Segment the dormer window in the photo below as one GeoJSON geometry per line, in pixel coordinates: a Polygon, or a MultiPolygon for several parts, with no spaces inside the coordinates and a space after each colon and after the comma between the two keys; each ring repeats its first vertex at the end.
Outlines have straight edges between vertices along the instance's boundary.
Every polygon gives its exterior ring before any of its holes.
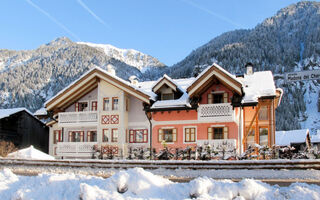
{"type": "Polygon", "coordinates": [[[213,104],[224,103],[228,103],[228,93],[226,92],[222,93],[224,92],[220,93],[209,93],[208,96],[208,104],[213,104]]]}
{"type": "Polygon", "coordinates": [[[174,94],[172,93],[162,93],[161,96],[161,100],[173,100],[174,98],[174,94]]]}

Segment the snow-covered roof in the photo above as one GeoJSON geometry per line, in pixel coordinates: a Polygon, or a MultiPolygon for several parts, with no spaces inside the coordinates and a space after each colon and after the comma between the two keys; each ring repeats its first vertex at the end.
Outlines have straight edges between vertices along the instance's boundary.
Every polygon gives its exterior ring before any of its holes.
{"type": "Polygon", "coordinates": [[[242,100],[243,105],[244,104],[249,103],[256,103],[258,102],[258,98],[266,96],[275,96],[276,94],[276,90],[274,81],[273,76],[271,71],[261,71],[257,72],[252,73],[254,74],[248,75],[244,75],[244,78],[239,78],[239,80],[241,80],[243,86],[243,90],[245,94],[242,100]]]}
{"type": "Polygon", "coordinates": [[[33,115],[28,109],[22,107],[20,108],[3,109],[0,109],[0,119],[11,116],[12,115],[19,112],[24,111],[28,112],[29,114],[33,116],[33,115]]]}
{"type": "Polygon", "coordinates": [[[283,146],[288,146],[293,143],[304,143],[306,140],[307,133],[309,132],[309,129],[301,129],[299,130],[281,131],[276,131],[275,140],[276,145],[283,146]]]}
{"type": "MultiPolygon", "coordinates": [[[[213,63],[214,68],[215,67],[224,73],[229,77],[235,81],[241,84],[242,84],[236,77],[236,76],[227,71],[223,68],[217,64],[215,63],[213,63]]],[[[206,72],[212,68],[212,66],[209,66],[201,72],[190,84],[191,85],[204,75],[206,72]]]]}
{"type": "Polygon", "coordinates": [[[320,143],[320,130],[318,130],[316,134],[310,135],[311,139],[311,143],[320,143]]]}
{"type": "Polygon", "coordinates": [[[158,100],[153,104],[152,108],[179,107],[185,106],[190,107],[189,100],[189,96],[186,90],[194,83],[210,69],[214,67],[229,77],[233,80],[241,85],[245,94],[242,100],[242,104],[258,103],[258,98],[266,96],[276,96],[276,90],[273,78],[272,72],[270,71],[255,72],[251,75],[246,75],[242,78],[243,77],[237,77],[231,74],[217,64],[213,64],[213,66],[206,68],[200,75],[195,78],[179,79],[173,79],[166,75],[164,75],[156,81],[152,81],[140,82],[133,84],[120,78],[115,75],[108,72],[108,71],[96,66],[85,73],[80,77],[58,93],[46,102],[45,101],[45,105],[67,90],[78,81],[87,75],[94,70],[98,70],[102,72],[137,91],[138,91],[149,97],[149,99],[155,101],[157,96],[153,91],[153,87],[165,78],[177,86],[177,87],[183,94],[180,99],[172,100],[158,100]]]}
{"type": "Polygon", "coordinates": [[[172,108],[187,107],[191,107],[190,103],[189,102],[189,96],[186,91],[186,89],[195,78],[179,79],[171,79],[170,77],[170,81],[172,81],[178,88],[183,94],[179,99],[171,100],[159,100],[154,103],[151,108],[155,109],[158,108],[172,108]]]}
{"type": "Polygon", "coordinates": [[[39,109],[35,112],[34,113],[33,115],[36,116],[47,115],[47,110],[45,108],[41,108],[39,109]]]}
{"type": "Polygon", "coordinates": [[[55,158],[43,152],[36,149],[31,145],[30,147],[23,149],[17,151],[12,153],[8,154],[7,158],[22,159],[42,160],[54,160],[55,158]]]}

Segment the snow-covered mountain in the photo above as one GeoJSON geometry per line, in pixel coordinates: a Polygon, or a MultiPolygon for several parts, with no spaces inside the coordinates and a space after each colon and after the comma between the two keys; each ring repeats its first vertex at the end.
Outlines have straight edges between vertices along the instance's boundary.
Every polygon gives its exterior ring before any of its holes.
{"type": "Polygon", "coordinates": [[[113,58],[121,61],[127,64],[128,65],[135,67],[141,71],[141,72],[145,72],[148,69],[157,66],[164,66],[159,60],[155,58],[143,53],[133,49],[121,49],[113,46],[109,44],[97,44],[85,42],[77,42],[78,44],[87,45],[91,47],[97,48],[99,50],[103,50],[106,55],[113,58]]]}
{"type": "MultiPolygon", "coordinates": [[[[317,69],[320,68],[320,2],[299,2],[299,3],[291,5],[278,11],[276,15],[265,20],[254,28],[249,30],[238,30],[225,33],[213,39],[206,44],[193,51],[184,59],[168,69],[167,73],[174,77],[189,77],[200,72],[203,68],[216,62],[230,71],[237,74],[244,72],[244,65],[248,62],[254,63],[256,71],[269,70],[276,74],[283,74],[287,72],[317,69]]],[[[277,86],[283,88],[285,92],[282,104],[277,110],[277,130],[286,130],[303,128],[320,129],[320,114],[318,111],[318,100],[319,96],[320,80],[309,81],[290,83],[285,83],[283,79],[277,79],[277,86]]]]}
{"type": "Polygon", "coordinates": [[[34,50],[19,51],[7,50],[4,49],[0,50],[0,108],[21,107],[26,107],[31,110],[34,111],[41,107],[45,101],[54,95],[90,68],[97,66],[104,68],[109,64],[113,65],[118,76],[127,79],[132,75],[135,75],[142,80],[158,78],[157,71],[167,67],[155,58],[135,50],[129,50],[121,49],[108,45],[103,45],[88,43],[75,43],[65,37],[57,39],[34,50]]]}

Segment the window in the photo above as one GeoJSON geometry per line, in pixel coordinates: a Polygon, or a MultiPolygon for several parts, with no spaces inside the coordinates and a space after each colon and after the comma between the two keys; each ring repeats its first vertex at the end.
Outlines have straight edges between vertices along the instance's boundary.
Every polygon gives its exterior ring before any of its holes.
{"type": "Polygon", "coordinates": [[[77,103],[76,104],[76,111],[80,112],[84,111],[88,111],[88,102],[79,102],[77,103]]]}
{"type": "Polygon", "coordinates": [[[111,141],[114,142],[118,142],[118,129],[112,129],[112,137],[111,141]]]}
{"type": "Polygon", "coordinates": [[[221,103],[226,103],[230,102],[228,100],[228,93],[226,92],[222,93],[209,93],[208,96],[208,104],[221,103]]]}
{"type": "Polygon", "coordinates": [[[176,142],[177,140],[177,129],[173,128],[174,129],[159,129],[159,139],[158,137],[159,142],[165,141],[166,142],[176,142]]]}
{"type": "Polygon", "coordinates": [[[223,94],[213,94],[213,103],[223,103],[223,94]]]}
{"type": "Polygon", "coordinates": [[[129,130],[129,142],[132,143],[147,143],[148,141],[148,130],[146,129],[139,129],[135,130],[129,130]]]}
{"type": "Polygon", "coordinates": [[[211,139],[228,139],[228,127],[209,127],[208,130],[208,137],[209,141],[211,139]]]}
{"type": "Polygon", "coordinates": [[[93,111],[97,111],[97,101],[92,101],[91,110],[93,111]]]}
{"type": "Polygon", "coordinates": [[[267,146],[268,144],[268,128],[264,127],[260,127],[259,130],[259,144],[262,146],[267,146]]]}
{"type": "Polygon", "coordinates": [[[112,100],[112,110],[118,110],[119,100],[117,97],[113,97],[112,100]]]}
{"type": "Polygon", "coordinates": [[[103,110],[106,111],[110,110],[110,103],[109,98],[104,98],[103,101],[103,110]]]}
{"type": "Polygon", "coordinates": [[[259,115],[258,119],[261,120],[268,120],[268,107],[266,106],[262,106],[259,110],[259,115]]]}
{"type": "MultiPolygon", "coordinates": [[[[255,127],[251,127],[251,129],[248,134],[247,137],[247,148],[250,144],[250,146],[254,147],[255,142],[256,144],[255,139],[255,127]]],[[[248,128],[250,127],[246,127],[246,131],[248,131],[248,128]]]]}
{"type": "Polygon", "coordinates": [[[109,129],[103,129],[102,140],[102,142],[108,142],[109,140],[109,129]]]}
{"type": "Polygon", "coordinates": [[[194,128],[185,128],[185,142],[195,142],[196,138],[195,140],[196,136],[196,129],[194,128]]]}
{"type": "Polygon", "coordinates": [[[63,142],[63,132],[62,134],[61,130],[54,130],[54,139],[53,143],[56,144],[58,143],[56,142],[63,142]]]}
{"type": "Polygon", "coordinates": [[[97,132],[95,131],[88,131],[87,134],[87,141],[90,142],[96,142],[97,140],[97,132]]]}
{"type": "Polygon", "coordinates": [[[69,134],[69,142],[84,142],[84,132],[82,131],[70,131],[69,134]]]}
{"type": "Polygon", "coordinates": [[[174,94],[172,93],[162,93],[161,97],[162,95],[161,99],[164,100],[173,100],[174,98],[174,94]]]}

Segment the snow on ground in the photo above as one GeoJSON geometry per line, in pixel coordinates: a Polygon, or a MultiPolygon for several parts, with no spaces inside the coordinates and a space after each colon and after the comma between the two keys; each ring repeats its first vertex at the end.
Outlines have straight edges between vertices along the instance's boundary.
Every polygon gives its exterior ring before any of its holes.
{"type": "Polygon", "coordinates": [[[115,199],[119,200],[126,199],[164,199],[168,200],[173,199],[189,199],[193,198],[202,199],[276,199],[302,199],[306,200],[310,199],[320,199],[320,186],[301,183],[296,183],[292,184],[288,187],[271,186],[263,182],[251,179],[244,179],[239,182],[235,182],[228,180],[214,180],[207,177],[201,177],[193,180],[188,183],[175,183],[146,171],[140,168],[136,168],[123,171],[121,171],[106,179],[98,177],[81,175],[72,173],[60,174],[47,173],[36,176],[19,176],[14,174],[8,169],[4,169],[0,171],[0,200],[7,200],[42,199],[66,199],[70,200],[75,199],[89,200],[98,199],[115,199]]]}
{"type": "Polygon", "coordinates": [[[36,149],[31,145],[30,147],[16,151],[7,155],[7,158],[22,159],[26,159],[43,160],[55,160],[55,158],[54,157],[47,154],[41,151],[36,149]]]}

